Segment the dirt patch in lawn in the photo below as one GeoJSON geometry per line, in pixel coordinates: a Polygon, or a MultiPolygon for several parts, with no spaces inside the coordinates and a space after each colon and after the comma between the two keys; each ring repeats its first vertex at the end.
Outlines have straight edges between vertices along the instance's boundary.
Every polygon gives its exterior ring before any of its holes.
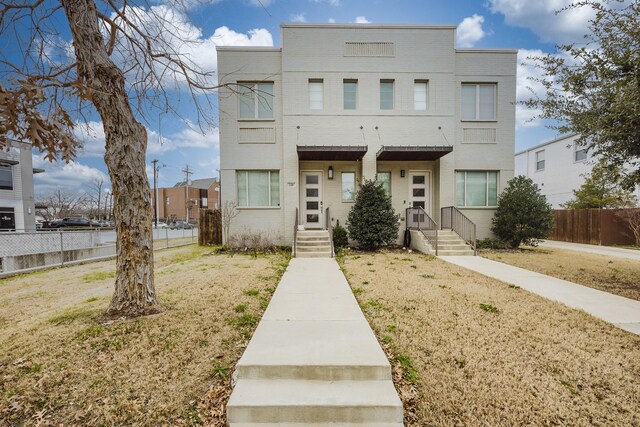
{"type": "Polygon", "coordinates": [[[486,258],[523,268],[611,293],[640,301],[640,262],[602,255],[555,249],[525,247],[519,250],[507,251],[481,250],[479,254],[486,258]]]}
{"type": "Polygon", "coordinates": [[[388,252],[387,253],[346,255],[341,262],[356,297],[394,366],[394,377],[405,406],[405,423],[410,426],[505,425],[572,425],[576,426],[609,425],[640,426],[640,337],[623,331],[581,312],[431,257],[416,253],[388,252]]]}
{"type": "Polygon", "coordinates": [[[161,314],[128,321],[105,324],[101,322],[101,315],[108,305],[113,288],[115,263],[111,261],[51,270],[0,280],[0,425],[80,425],[84,426],[125,425],[148,426],[171,425],[225,425],[224,405],[230,391],[230,376],[267,304],[288,261],[288,256],[211,255],[211,249],[192,246],[155,252],[156,288],[164,310],[161,314]]]}

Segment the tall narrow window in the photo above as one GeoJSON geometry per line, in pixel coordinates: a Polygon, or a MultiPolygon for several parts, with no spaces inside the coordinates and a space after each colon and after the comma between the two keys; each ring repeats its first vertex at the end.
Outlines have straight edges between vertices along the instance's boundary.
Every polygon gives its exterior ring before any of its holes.
{"type": "Polygon", "coordinates": [[[310,79],[309,82],[309,94],[310,110],[323,110],[323,80],[319,79],[310,79]]]}
{"type": "Polygon", "coordinates": [[[380,110],[392,110],[394,107],[394,80],[380,80],[380,110]]]}
{"type": "Polygon", "coordinates": [[[574,156],[574,160],[575,162],[579,162],[587,159],[587,148],[585,147],[581,147],[577,145],[574,145],[575,149],[574,156]]]}
{"type": "Polygon", "coordinates": [[[391,172],[378,172],[376,176],[376,180],[380,183],[385,191],[386,195],[390,197],[391,195],[391,172]]]}
{"type": "Polygon", "coordinates": [[[13,180],[12,165],[0,165],[0,190],[13,190],[13,180]]]}
{"type": "Polygon", "coordinates": [[[238,82],[239,102],[239,115],[241,119],[273,119],[274,84],[271,82],[258,83],[252,82],[238,82]]]}
{"type": "Polygon", "coordinates": [[[427,81],[416,80],[414,83],[414,110],[418,110],[422,111],[427,110],[427,95],[428,85],[427,81]]]}
{"type": "Polygon", "coordinates": [[[493,83],[489,84],[462,84],[461,89],[461,119],[469,121],[484,121],[496,119],[496,84],[493,83]]]}
{"type": "Polygon", "coordinates": [[[343,80],[343,90],[344,110],[355,110],[357,107],[357,94],[358,80],[343,80]]]}
{"type": "Polygon", "coordinates": [[[275,207],[280,206],[279,173],[278,171],[246,170],[236,172],[238,199],[238,206],[243,207],[275,207]]]}
{"type": "Polygon", "coordinates": [[[355,172],[342,172],[341,176],[342,186],[342,202],[353,202],[355,199],[355,172]]]}
{"type": "Polygon", "coordinates": [[[466,207],[497,206],[498,189],[497,181],[498,171],[456,171],[456,206],[466,207]]]}
{"type": "Polygon", "coordinates": [[[536,171],[540,171],[545,169],[545,150],[542,150],[535,153],[536,167],[536,171]]]}

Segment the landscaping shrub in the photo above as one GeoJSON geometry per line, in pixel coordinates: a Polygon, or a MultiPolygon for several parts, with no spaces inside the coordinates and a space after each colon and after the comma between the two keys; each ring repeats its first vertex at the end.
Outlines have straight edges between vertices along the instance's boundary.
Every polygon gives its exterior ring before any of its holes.
{"type": "Polygon", "coordinates": [[[333,229],[333,244],[335,249],[343,248],[348,246],[348,237],[346,229],[339,224],[339,221],[333,229]]]}
{"type": "Polygon", "coordinates": [[[493,250],[507,249],[509,245],[503,241],[499,239],[485,238],[477,241],[477,249],[495,249],[493,250]]]}
{"type": "Polygon", "coordinates": [[[547,238],[553,229],[553,216],[551,207],[547,202],[546,197],[541,194],[536,184],[529,178],[518,176],[508,182],[508,186],[499,197],[497,210],[492,221],[492,232],[512,248],[517,248],[523,243],[535,243],[539,239],[547,238]]]}
{"type": "Polygon", "coordinates": [[[227,245],[229,249],[233,251],[276,252],[278,248],[275,242],[277,240],[271,232],[265,232],[255,231],[245,228],[240,232],[229,236],[227,245]]]}
{"type": "Polygon", "coordinates": [[[347,223],[348,237],[357,242],[359,247],[366,250],[375,250],[381,246],[394,243],[398,237],[399,215],[394,212],[391,202],[391,198],[386,194],[381,184],[371,180],[365,180],[357,194],[355,202],[349,213],[347,223]]]}

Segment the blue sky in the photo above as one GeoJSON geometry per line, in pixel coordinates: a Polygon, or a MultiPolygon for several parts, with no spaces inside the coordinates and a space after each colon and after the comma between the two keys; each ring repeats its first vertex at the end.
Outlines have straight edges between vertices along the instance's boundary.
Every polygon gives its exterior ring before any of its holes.
{"type": "MultiPolygon", "coordinates": [[[[528,56],[554,51],[557,43],[580,41],[586,31],[591,12],[585,9],[558,14],[554,13],[573,0],[456,0],[452,1],[404,0],[185,0],[188,8],[174,14],[177,26],[185,31],[199,45],[187,53],[194,62],[209,71],[215,71],[216,65],[215,45],[280,45],[280,24],[286,22],[351,23],[449,24],[458,26],[457,43],[459,47],[496,48],[520,48],[519,62],[524,62],[528,56]]],[[[194,172],[192,179],[217,176],[219,167],[218,134],[215,128],[207,129],[203,135],[198,127],[167,115],[162,115],[160,121],[157,115],[149,118],[148,130],[149,138],[147,173],[151,177],[151,160],[158,159],[162,167],[159,176],[159,186],[171,186],[183,178],[182,169],[188,164],[194,172]]],[[[87,190],[91,181],[101,177],[107,178],[106,167],[102,159],[104,151],[104,137],[98,117],[89,122],[76,125],[76,136],[83,140],[85,147],[73,164],[50,164],[42,160],[42,155],[34,155],[34,166],[45,168],[47,172],[36,176],[36,193],[40,194],[59,188],[75,191],[87,190]]],[[[545,128],[543,123],[528,121],[535,113],[518,107],[516,130],[516,150],[524,149],[556,136],[554,131],[545,128]]],[[[528,76],[535,76],[539,72],[531,65],[518,65],[518,99],[527,98],[528,76]]],[[[192,105],[182,103],[180,110],[188,119],[194,120],[192,105]]],[[[173,8],[173,0],[156,0],[154,7],[173,8]]]]}

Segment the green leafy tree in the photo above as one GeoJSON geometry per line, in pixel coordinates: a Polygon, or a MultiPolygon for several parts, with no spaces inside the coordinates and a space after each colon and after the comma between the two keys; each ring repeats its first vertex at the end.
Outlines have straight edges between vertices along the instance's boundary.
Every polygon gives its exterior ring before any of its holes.
{"type": "Polygon", "coordinates": [[[581,209],[598,208],[602,209],[613,208],[622,208],[633,204],[633,197],[632,193],[623,189],[618,180],[620,173],[616,169],[612,170],[599,163],[592,170],[590,174],[586,177],[585,181],[579,189],[573,191],[575,197],[563,205],[564,208],[571,209],[581,209]]]}
{"type": "Polygon", "coordinates": [[[391,198],[386,194],[381,184],[371,180],[365,180],[363,184],[357,193],[355,203],[349,213],[347,222],[348,234],[349,238],[356,241],[361,249],[374,250],[381,246],[394,243],[398,237],[399,215],[394,212],[391,202],[391,198]]]}
{"type": "Polygon", "coordinates": [[[541,194],[536,184],[529,178],[518,176],[508,182],[508,186],[499,197],[497,210],[492,221],[492,232],[512,248],[517,248],[523,243],[530,243],[536,240],[547,238],[553,228],[553,218],[551,206],[546,202],[546,197],[541,194]]]}
{"type": "Polygon", "coordinates": [[[625,189],[631,190],[635,184],[640,184],[640,12],[640,1],[610,0],[583,0],[568,6],[562,10],[591,7],[595,13],[584,42],[557,46],[557,53],[539,57],[530,58],[543,73],[540,78],[531,78],[534,82],[542,84],[546,93],[542,96],[523,101],[525,105],[540,112],[536,118],[557,120],[559,124],[550,126],[564,133],[575,133],[580,135],[578,143],[589,148],[590,152],[601,156],[605,163],[622,172],[621,182],[625,189]]]}

